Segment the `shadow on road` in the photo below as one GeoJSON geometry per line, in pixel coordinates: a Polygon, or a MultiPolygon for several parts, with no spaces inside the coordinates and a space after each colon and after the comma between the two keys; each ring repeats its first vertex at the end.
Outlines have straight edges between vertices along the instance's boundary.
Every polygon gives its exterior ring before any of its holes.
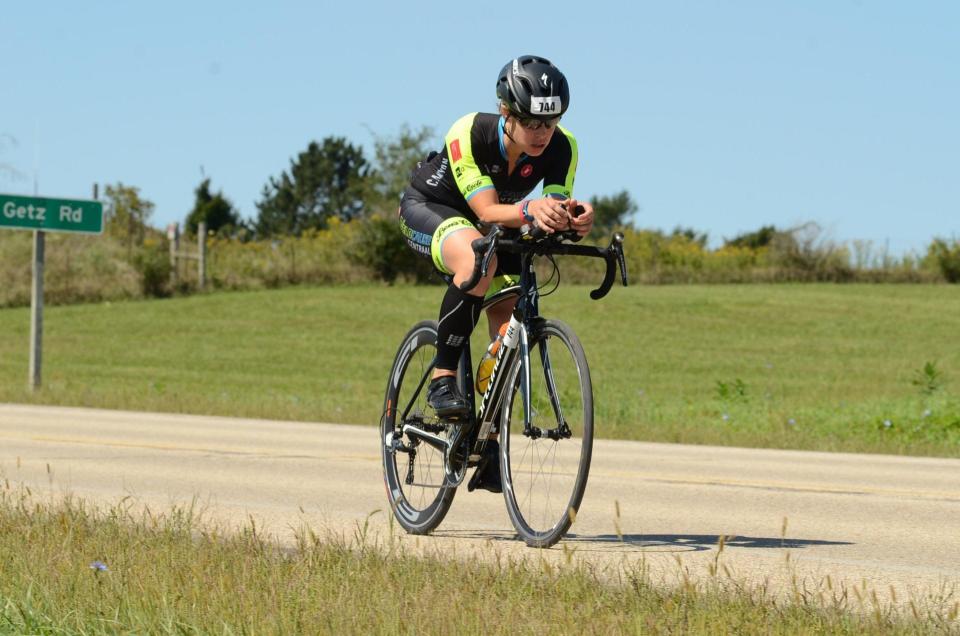
{"type": "MultiPolygon", "coordinates": [[[[570,533],[557,546],[565,544],[580,551],[629,552],[697,552],[718,548],[722,535],[726,549],[742,548],[747,549],[801,549],[820,546],[852,545],[852,542],[809,539],[757,537],[728,535],[635,534],[626,534],[622,535],[610,534],[592,535],[570,533]]],[[[473,530],[439,530],[434,532],[434,536],[441,537],[495,541],[520,541],[515,534],[508,532],[473,530]]]]}
{"type": "Polygon", "coordinates": [[[634,548],[674,548],[678,551],[699,551],[708,550],[719,546],[721,537],[723,537],[726,548],[797,549],[815,546],[851,545],[851,542],[780,537],[774,538],[727,535],[630,534],[618,535],[613,534],[593,535],[569,534],[564,540],[569,543],[579,544],[586,548],[591,544],[630,546],[634,548]]]}

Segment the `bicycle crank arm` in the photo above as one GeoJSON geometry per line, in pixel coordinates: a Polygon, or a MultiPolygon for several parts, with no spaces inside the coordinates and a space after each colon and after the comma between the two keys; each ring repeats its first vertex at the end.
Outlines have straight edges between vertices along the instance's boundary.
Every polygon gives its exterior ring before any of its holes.
{"type": "Polygon", "coordinates": [[[403,434],[427,444],[443,452],[448,449],[448,444],[447,440],[437,435],[419,428],[413,425],[408,424],[403,426],[403,434]]]}

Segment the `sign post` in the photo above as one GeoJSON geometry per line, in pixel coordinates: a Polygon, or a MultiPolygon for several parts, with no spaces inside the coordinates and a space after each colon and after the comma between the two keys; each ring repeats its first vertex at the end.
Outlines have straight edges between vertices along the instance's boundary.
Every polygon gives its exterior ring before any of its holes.
{"type": "Polygon", "coordinates": [[[43,231],[38,230],[34,232],[33,251],[33,267],[31,291],[31,317],[29,371],[29,388],[34,391],[41,386],[42,355],[43,305],[44,295],[43,291],[44,277],[45,236],[43,231]]]}
{"type": "Polygon", "coordinates": [[[28,381],[29,388],[34,391],[41,386],[42,368],[43,297],[45,249],[45,231],[100,234],[103,229],[103,211],[101,202],[88,200],[57,199],[0,194],[0,229],[25,229],[34,231],[33,252],[33,273],[31,291],[31,308],[30,351],[28,381]]]}

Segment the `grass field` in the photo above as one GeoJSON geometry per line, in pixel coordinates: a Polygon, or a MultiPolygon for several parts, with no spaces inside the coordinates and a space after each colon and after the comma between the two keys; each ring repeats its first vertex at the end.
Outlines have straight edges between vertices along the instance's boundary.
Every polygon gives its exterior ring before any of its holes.
{"type": "MultiPolygon", "coordinates": [[[[565,319],[579,334],[588,354],[595,387],[597,432],[602,437],[747,446],[960,456],[960,348],[955,346],[960,319],[960,287],[947,285],[785,285],[618,287],[603,301],[590,301],[587,287],[565,286],[541,302],[544,315],[565,319]]],[[[51,307],[46,310],[43,389],[34,395],[27,391],[29,312],[26,308],[0,310],[0,401],[376,424],[379,419],[386,376],[400,338],[417,319],[436,317],[441,288],[365,286],[292,287],[280,290],[212,294],[173,299],[51,307]]],[[[474,338],[475,359],[486,343],[474,338]]]]}
{"type": "Polygon", "coordinates": [[[947,633],[956,626],[956,601],[926,599],[901,612],[865,596],[832,589],[826,598],[806,589],[796,589],[789,599],[774,598],[762,590],[747,590],[719,574],[709,581],[668,588],[656,584],[642,568],[624,569],[613,580],[583,566],[549,567],[534,560],[410,557],[397,540],[371,539],[359,526],[353,538],[320,537],[308,530],[299,532],[296,548],[281,548],[250,525],[237,531],[204,525],[190,508],[162,512],[138,511],[128,502],[100,511],[75,500],[41,500],[22,489],[0,484],[0,632],[23,634],[455,634],[675,634],[882,634],[947,633]]]}

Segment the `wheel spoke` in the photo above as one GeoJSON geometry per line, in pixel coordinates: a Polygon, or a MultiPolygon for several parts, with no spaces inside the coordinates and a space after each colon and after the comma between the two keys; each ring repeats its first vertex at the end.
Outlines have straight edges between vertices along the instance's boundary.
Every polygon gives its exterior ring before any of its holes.
{"type": "MultiPolygon", "coordinates": [[[[504,472],[510,486],[505,492],[511,518],[521,537],[530,545],[545,547],[553,544],[566,532],[572,522],[571,510],[576,511],[584,492],[592,443],[592,398],[589,374],[579,342],[566,325],[548,320],[542,332],[531,338],[530,357],[530,394],[524,399],[519,384],[505,401],[511,434],[506,441],[506,457],[510,468],[504,472]],[[523,435],[525,422],[543,432],[558,428],[566,421],[572,436],[556,439],[548,436],[530,437],[523,435]]],[[[524,371],[515,366],[510,372],[518,375],[524,371]]]]}
{"type": "Polygon", "coordinates": [[[411,424],[433,430],[443,430],[423,415],[431,412],[426,405],[426,382],[433,368],[436,349],[436,323],[427,321],[416,325],[402,342],[388,381],[387,402],[381,436],[385,438],[386,432],[392,432],[404,446],[415,451],[414,455],[383,444],[384,471],[388,497],[396,519],[409,532],[422,534],[430,531],[440,523],[450,507],[455,490],[445,487],[442,452],[430,444],[403,434],[404,426],[411,424]],[[407,484],[407,476],[412,472],[412,482],[407,484]]]}

